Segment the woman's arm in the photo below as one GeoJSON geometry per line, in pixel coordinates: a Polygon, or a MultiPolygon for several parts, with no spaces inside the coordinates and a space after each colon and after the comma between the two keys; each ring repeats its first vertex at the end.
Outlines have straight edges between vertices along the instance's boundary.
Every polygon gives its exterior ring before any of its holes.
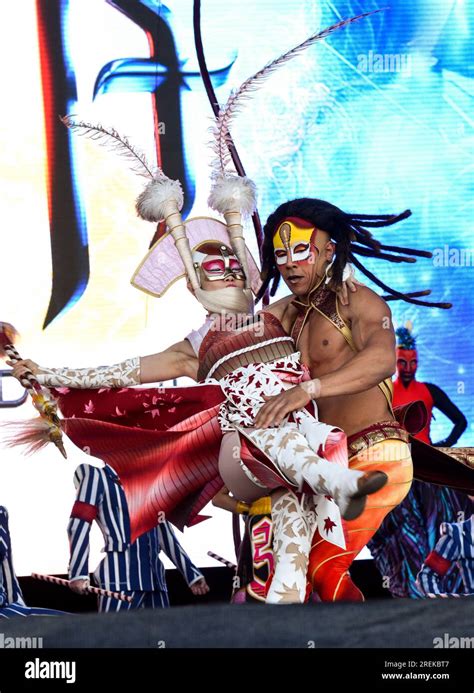
{"type": "Polygon", "coordinates": [[[198,360],[194,351],[190,343],[186,339],[173,345],[162,352],[140,358],[140,383],[148,383],[168,380],[182,376],[186,376],[197,380],[198,360]]]}
{"type": "Polygon", "coordinates": [[[29,370],[35,375],[40,383],[49,387],[69,387],[82,389],[87,388],[95,389],[105,387],[113,388],[134,386],[138,384],[169,380],[181,376],[186,376],[196,379],[197,375],[198,360],[190,344],[186,339],[161,352],[141,358],[136,357],[115,365],[81,369],[61,368],[53,369],[43,368],[31,360],[22,360],[15,363],[7,361],[8,365],[13,367],[12,373],[19,381],[29,370]]]}

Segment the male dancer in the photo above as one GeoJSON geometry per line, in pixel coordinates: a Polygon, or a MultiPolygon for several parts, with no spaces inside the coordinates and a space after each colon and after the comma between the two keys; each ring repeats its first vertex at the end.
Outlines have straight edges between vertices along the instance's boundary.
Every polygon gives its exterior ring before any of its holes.
{"type": "Polygon", "coordinates": [[[317,400],[320,421],[332,421],[348,435],[349,463],[351,468],[361,470],[373,468],[374,463],[389,476],[387,485],[371,497],[362,516],[346,523],[346,551],[332,546],[315,532],[309,564],[309,575],[315,589],[323,600],[363,600],[363,595],[351,581],[348,571],[350,564],[376,531],[383,519],[407,494],[412,480],[412,466],[407,432],[395,420],[391,406],[391,376],[395,370],[395,342],[390,310],[386,302],[365,285],[349,295],[348,305],[342,305],[329,285],[329,279],[335,287],[341,283],[344,265],[349,260],[381,287],[406,300],[423,305],[430,305],[400,294],[383,284],[355,258],[354,253],[391,260],[394,253],[424,255],[423,251],[380,245],[364,227],[387,226],[406,217],[408,212],[398,217],[350,215],[327,202],[315,199],[301,199],[284,203],[269,218],[264,228],[263,270],[264,282],[261,295],[272,281],[273,294],[281,277],[293,293],[269,307],[294,338],[313,379],[268,400],[256,418],[256,427],[276,425],[290,412],[305,406],[312,396],[317,400]]]}

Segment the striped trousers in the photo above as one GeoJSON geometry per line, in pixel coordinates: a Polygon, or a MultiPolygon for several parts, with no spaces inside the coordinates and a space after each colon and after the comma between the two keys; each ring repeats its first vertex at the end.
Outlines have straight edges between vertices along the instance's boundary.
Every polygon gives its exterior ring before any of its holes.
{"type": "Polygon", "coordinates": [[[167,608],[170,606],[168,592],[160,591],[149,592],[135,590],[137,591],[122,591],[121,593],[133,598],[131,602],[123,601],[101,595],[98,599],[98,612],[114,612],[132,610],[146,608],[152,609],[161,608],[167,608]]]}

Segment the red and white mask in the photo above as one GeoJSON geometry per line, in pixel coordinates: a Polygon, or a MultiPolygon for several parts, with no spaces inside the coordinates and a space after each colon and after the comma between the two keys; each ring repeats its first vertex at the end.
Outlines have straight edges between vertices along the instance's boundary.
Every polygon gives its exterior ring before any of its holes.
{"type": "Polygon", "coordinates": [[[205,279],[211,281],[226,280],[229,276],[237,280],[245,280],[245,275],[241,264],[231,249],[227,246],[221,243],[211,241],[200,245],[193,253],[193,259],[195,267],[199,269],[205,279]]]}
{"type": "Polygon", "coordinates": [[[287,217],[279,226],[274,234],[273,241],[275,259],[276,265],[283,265],[289,263],[303,263],[314,262],[314,242],[316,237],[317,231],[316,227],[309,222],[297,217],[287,217]]]}

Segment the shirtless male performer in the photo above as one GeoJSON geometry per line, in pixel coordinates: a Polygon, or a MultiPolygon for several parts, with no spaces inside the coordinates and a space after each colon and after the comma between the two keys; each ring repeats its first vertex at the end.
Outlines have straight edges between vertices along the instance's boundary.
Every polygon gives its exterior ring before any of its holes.
{"type": "Polygon", "coordinates": [[[382,283],[355,258],[353,253],[390,260],[389,253],[403,251],[404,256],[425,253],[404,248],[381,246],[364,227],[387,226],[409,216],[409,211],[399,216],[349,215],[329,203],[314,199],[301,199],[284,203],[268,219],[264,231],[262,295],[271,282],[273,295],[281,277],[293,293],[266,308],[277,316],[295,341],[303,363],[309,368],[312,379],[267,400],[257,416],[255,426],[262,427],[276,425],[290,412],[306,406],[312,397],[317,400],[320,421],[330,422],[344,430],[348,436],[349,464],[351,468],[361,470],[373,469],[374,464],[388,475],[389,480],[385,487],[369,498],[364,513],[355,520],[345,523],[346,551],[328,543],[316,532],[312,544],[308,577],[323,601],[343,600],[362,601],[364,596],[351,581],[347,568],[377,530],[383,519],[409,492],[413,473],[407,432],[395,420],[391,405],[391,377],[396,368],[394,331],[388,304],[367,286],[360,286],[348,296],[347,305],[343,305],[332,288],[340,286],[344,266],[348,260],[386,290],[413,303],[432,305],[399,294],[382,283]]]}

